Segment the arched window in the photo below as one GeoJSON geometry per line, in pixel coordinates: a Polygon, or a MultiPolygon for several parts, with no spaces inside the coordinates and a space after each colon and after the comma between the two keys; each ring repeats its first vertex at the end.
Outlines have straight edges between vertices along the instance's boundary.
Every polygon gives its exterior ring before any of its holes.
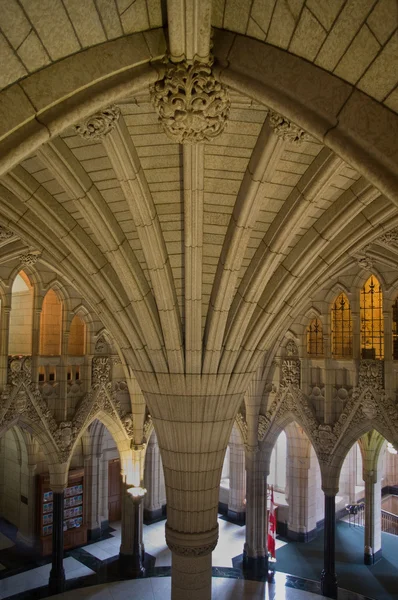
{"type": "Polygon", "coordinates": [[[44,299],[42,308],[40,326],[40,354],[48,356],[61,355],[61,349],[62,315],[62,305],[56,293],[51,288],[47,293],[44,299]]]}
{"type": "Polygon", "coordinates": [[[10,317],[9,344],[8,353],[11,355],[30,355],[32,352],[32,329],[33,307],[33,288],[26,274],[22,270],[15,278],[12,288],[11,311],[10,317]]]}
{"type": "Polygon", "coordinates": [[[393,358],[394,360],[398,360],[398,297],[397,297],[393,305],[393,317],[392,322],[393,332],[392,330],[393,336],[393,358]]]}
{"type": "Polygon", "coordinates": [[[382,304],[382,291],[379,282],[375,276],[371,275],[361,290],[360,301],[361,333],[361,355],[363,359],[382,359],[384,356],[384,325],[382,304]]]}
{"type": "Polygon", "coordinates": [[[68,356],[81,356],[85,354],[85,325],[82,319],[81,320],[76,314],[71,323],[68,344],[68,356]]]}
{"type": "Polygon", "coordinates": [[[313,356],[323,356],[324,352],[323,335],[323,330],[321,321],[317,317],[311,321],[307,331],[307,351],[308,355],[313,356]]]}
{"type": "Polygon", "coordinates": [[[334,358],[343,358],[352,357],[352,325],[350,305],[347,296],[342,292],[336,299],[333,305],[331,313],[331,334],[332,354],[334,358]]]}
{"type": "Polygon", "coordinates": [[[286,468],[287,446],[287,439],[285,431],[281,431],[281,432],[272,451],[270,463],[270,472],[267,479],[267,483],[274,486],[275,490],[284,493],[286,488],[286,468]]]}

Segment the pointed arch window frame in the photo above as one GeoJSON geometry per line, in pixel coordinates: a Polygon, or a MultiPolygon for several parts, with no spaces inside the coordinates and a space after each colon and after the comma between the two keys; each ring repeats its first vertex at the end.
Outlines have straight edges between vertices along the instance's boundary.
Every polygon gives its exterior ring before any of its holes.
{"type": "Polygon", "coordinates": [[[336,359],[351,359],[353,355],[353,333],[351,307],[349,300],[345,292],[340,292],[334,300],[331,311],[331,347],[332,357],[336,359]]]}
{"type": "Polygon", "coordinates": [[[310,322],[307,328],[306,336],[307,336],[306,342],[307,352],[307,356],[314,358],[324,358],[324,345],[323,326],[322,322],[319,317],[314,317],[310,322]]]}
{"type": "Polygon", "coordinates": [[[360,293],[360,337],[361,359],[384,360],[384,326],[383,303],[383,295],[381,283],[375,275],[371,274],[362,287],[360,293]]]}

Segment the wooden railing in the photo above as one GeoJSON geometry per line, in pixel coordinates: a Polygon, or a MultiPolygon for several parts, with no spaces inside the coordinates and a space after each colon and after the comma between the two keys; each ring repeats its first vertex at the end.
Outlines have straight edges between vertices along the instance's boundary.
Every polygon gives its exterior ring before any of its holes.
{"type": "Polygon", "coordinates": [[[394,535],[398,535],[398,515],[382,510],[381,527],[383,532],[386,532],[394,535]]]}

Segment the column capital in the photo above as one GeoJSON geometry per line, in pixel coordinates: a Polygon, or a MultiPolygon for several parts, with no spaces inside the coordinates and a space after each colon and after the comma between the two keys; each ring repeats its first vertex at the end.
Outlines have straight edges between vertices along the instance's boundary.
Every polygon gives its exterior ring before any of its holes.
{"type": "Polygon", "coordinates": [[[175,554],[189,558],[193,558],[207,555],[211,553],[217,545],[218,537],[218,525],[213,529],[205,532],[195,533],[187,533],[174,530],[168,526],[166,521],[165,531],[166,535],[166,542],[171,551],[175,554]]]}

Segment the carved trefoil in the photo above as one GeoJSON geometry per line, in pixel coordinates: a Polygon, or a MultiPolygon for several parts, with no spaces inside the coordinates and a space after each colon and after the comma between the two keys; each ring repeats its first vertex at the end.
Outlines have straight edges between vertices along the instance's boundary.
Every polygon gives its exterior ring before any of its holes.
{"type": "Polygon", "coordinates": [[[155,83],[151,88],[152,102],[166,134],[177,143],[197,143],[211,140],[221,134],[225,127],[229,115],[230,107],[229,95],[225,86],[216,80],[212,72],[212,60],[208,63],[196,62],[190,64],[186,61],[177,64],[169,63],[163,79],[155,83]]]}

